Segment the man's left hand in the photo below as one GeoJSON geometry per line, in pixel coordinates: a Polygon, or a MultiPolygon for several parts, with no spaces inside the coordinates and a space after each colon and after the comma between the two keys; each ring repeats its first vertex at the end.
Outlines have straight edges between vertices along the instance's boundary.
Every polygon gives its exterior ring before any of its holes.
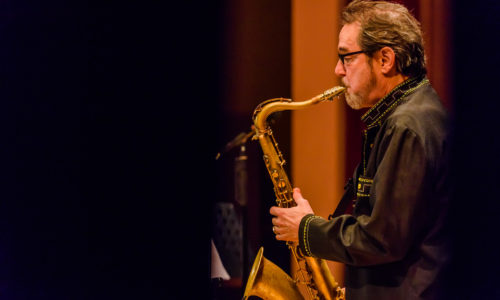
{"type": "Polygon", "coordinates": [[[273,227],[273,231],[275,234],[277,240],[288,241],[298,243],[298,233],[300,222],[305,215],[314,213],[308,201],[303,198],[299,188],[294,188],[293,193],[293,197],[298,206],[287,208],[282,208],[275,206],[271,207],[270,211],[271,215],[276,216],[272,219],[273,227]]]}

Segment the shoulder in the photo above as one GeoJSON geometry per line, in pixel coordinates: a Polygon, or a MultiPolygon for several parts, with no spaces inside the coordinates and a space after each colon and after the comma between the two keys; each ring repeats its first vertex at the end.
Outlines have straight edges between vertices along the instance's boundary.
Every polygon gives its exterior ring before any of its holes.
{"type": "Polygon", "coordinates": [[[411,143],[416,142],[430,160],[435,160],[444,157],[447,148],[449,131],[448,124],[448,114],[439,97],[432,87],[428,84],[420,87],[406,97],[387,119],[383,126],[383,134],[381,137],[386,143],[395,142],[404,140],[411,143]]]}
{"type": "Polygon", "coordinates": [[[388,118],[386,124],[387,128],[409,130],[413,132],[418,136],[425,136],[428,134],[442,134],[446,132],[448,124],[448,114],[439,97],[430,84],[425,84],[406,96],[401,103],[388,118]]]}

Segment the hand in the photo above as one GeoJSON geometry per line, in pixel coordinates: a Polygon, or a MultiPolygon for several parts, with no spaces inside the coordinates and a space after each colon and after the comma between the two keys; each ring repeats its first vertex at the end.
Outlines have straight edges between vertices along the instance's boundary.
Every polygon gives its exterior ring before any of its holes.
{"type": "Polygon", "coordinates": [[[299,188],[293,188],[293,197],[298,206],[287,208],[282,208],[275,206],[271,207],[270,211],[271,215],[275,216],[272,220],[273,226],[273,231],[275,234],[277,240],[288,241],[298,243],[298,233],[300,222],[305,215],[314,213],[308,201],[303,198],[299,188]]]}

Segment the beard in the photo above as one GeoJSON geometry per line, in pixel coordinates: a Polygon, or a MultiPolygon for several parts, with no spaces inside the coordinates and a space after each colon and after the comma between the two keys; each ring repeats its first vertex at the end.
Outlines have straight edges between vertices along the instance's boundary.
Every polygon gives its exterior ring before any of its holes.
{"type": "MultiPolygon", "coordinates": [[[[368,107],[370,102],[368,97],[371,91],[376,85],[376,78],[370,64],[370,73],[369,78],[361,87],[357,93],[351,93],[347,90],[345,94],[346,101],[349,106],[354,110],[358,110],[365,107],[368,107]]],[[[344,82],[345,76],[341,81],[343,85],[347,88],[350,86],[344,82]]]]}
{"type": "Polygon", "coordinates": [[[362,105],[364,101],[363,99],[364,99],[362,95],[359,93],[350,93],[346,92],[345,96],[347,104],[352,108],[352,109],[357,110],[361,109],[363,107],[362,105]]]}

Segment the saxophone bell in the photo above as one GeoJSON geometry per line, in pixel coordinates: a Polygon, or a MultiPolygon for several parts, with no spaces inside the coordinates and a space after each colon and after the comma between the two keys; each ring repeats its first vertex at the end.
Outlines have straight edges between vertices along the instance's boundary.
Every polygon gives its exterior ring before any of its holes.
{"type": "Polygon", "coordinates": [[[247,299],[251,296],[256,296],[263,299],[284,300],[304,300],[304,298],[300,292],[294,280],[280,268],[263,256],[263,247],[261,247],[254,261],[247,283],[244,293],[243,300],[247,299]]]}

